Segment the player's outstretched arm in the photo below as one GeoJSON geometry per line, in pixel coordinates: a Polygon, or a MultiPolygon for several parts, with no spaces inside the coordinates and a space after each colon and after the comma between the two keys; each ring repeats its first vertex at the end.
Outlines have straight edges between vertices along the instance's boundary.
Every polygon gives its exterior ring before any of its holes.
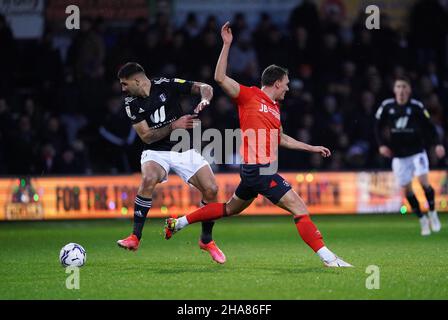
{"type": "Polygon", "coordinates": [[[185,115],[173,122],[160,128],[155,129],[149,127],[147,122],[145,120],[135,124],[133,126],[139,136],[144,143],[150,144],[160,140],[167,136],[173,131],[177,129],[192,129],[194,125],[194,119],[197,118],[197,115],[185,115]]]}
{"type": "Polygon", "coordinates": [[[203,109],[209,105],[211,100],[213,97],[213,90],[212,86],[209,85],[201,82],[194,82],[191,91],[192,89],[192,94],[196,94],[201,96],[201,100],[194,110],[194,113],[198,113],[202,111],[203,109]]]}
{"type": "Polygon", "coordinates": [[[232,98],[238,97],[240,89],[239,83],[226,75],[227,67],[228,57],[231,44],[233,40],[233,37],[229,22],[226,22],[223,26],[221,30],[221,36],[223,40],[223,46],[216,66],[214,78],[218,84],[224,91],[228,95],[232,98]]]}
{"type": "Polygon", "coordinates": [[[331,156],[331,152],[328,148],[321,146],[314,146],[304,143],[293,138],[283,133],[283,130],[281,133],[280,146],[289,149],[304,151],[306,151],[314,153],[320,153],[323,157],[327,157],[331,156]]]}

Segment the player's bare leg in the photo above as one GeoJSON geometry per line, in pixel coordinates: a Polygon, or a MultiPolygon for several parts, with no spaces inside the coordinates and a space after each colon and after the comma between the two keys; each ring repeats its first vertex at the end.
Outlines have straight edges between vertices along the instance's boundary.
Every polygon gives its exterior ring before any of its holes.
{"type": "Polygon", "coordinates": [[[323,241],[321,233],[310,219],[308,210],[304,202],[298,194],[292,189],[283,196],[276,205],[290,212],[293,216],[296,227],[302,239],[320,258],[326,267],[353,267],[349,263],[345,262],[326,247],[323,241]]]}
{"type": "Polygon", "coordinates": [[[240,199],[239,197],[234,194],[230,200],[226,203],[225,208],[225,216],[230,216],[238,214],[245,210],[248,206],[250,206],[255,199],[256,198],[254,198],[247,200],[240,199]]]}
{"type": "Polygon", "coordinates": [[[419,222],[421,227],[421,235],[423,236],[427,236],[431,234],[430,223],[428,218],[427,215],[423,214],[421,211],[419,202],[413,190],[412,186],[412,182],[411,182],[406,185],[402,186],[402,194],[405,194],[406,198],[410,205],[412,210],[417,216],[419,218],[419,222]]]}
{"type": "MultiPolygon", "coordinates": [[[[215,177],[210,167],[208,166],[204,166],[197,171],[195,175],[190,178],[188,182],[197,188],[201,192],[202,196],[202,206],[209,203],[213,203],[218,202],[218,189],[215,177]]],[[[202,224],[202,229],[201,240],[205,243],[212,241],[212,230],[214,223],[213,221],[209,221],[202,224]]]]}
{"type": "Polygon", "coordinates": [[[132,234],[127,238],[117,241],[118,246],[129,250],[136,251],[139,246],[140,240],[142,236],[142,232],[147,216],[152,204],[152,195],[156,185],[165,177],[167,173],[163,167],[154,161],[149,161],[142,164],[141,168],[142,172],[142,178],[134,204],[134,225],[132,234]]]}
{"type": "Polygon", "coordinates": [[[441,229],[441,224],[436,210],[435,209],[435,195],[434,190],[430,184],[428,178],[428,174],[424,174],[420,176],[419,175],[418,179],[423,189],[428,203],[429,209],[428,213],[429,223],[432,231],[435,232],[439,232],[441,229]]]}
{"type": "MultiPolygon", "coordinates": [[[[202,194],[201,208],[209,203],[216,203],[218,200],[218,188],[214,174],[209,166],[204,166],[196,172],[194,176],[190,178],[188,182],[197,188],[202,194]]],[[[204,221],[202,224],[202,232],[199,241],[199,248],[208,252],[214,261],[218,263],[225,263],[226,257],[216,244],[212,236],[212,232],[214,224],[214,221],[204,221]]]]}

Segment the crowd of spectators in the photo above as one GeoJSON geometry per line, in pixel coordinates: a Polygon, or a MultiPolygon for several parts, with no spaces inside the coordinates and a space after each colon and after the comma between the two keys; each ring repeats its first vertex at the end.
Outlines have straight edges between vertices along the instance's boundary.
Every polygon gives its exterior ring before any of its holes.
{"type": "MultiPolygon", "coordinates": [[[[214,69],[221,47],[220,31],[221,21],[211,15],[202,26],[192,12],[180,28],[175,28],[168,14],[159,13],[154,20],[138,19],[127,28],[110,27],[102,18],[81,20],[81,30],[59,35],[48,27],[40,41],[15,40],[5,18],[0,16],[0,174],[81,174],[126,173],[139,171],[141,144],[121,106],[121,89],[115,75],[120,65],[128,61],[140,62],[151,77],[178,77],[212,84],[216,90],[213,102],[200,116],[203,128],[238,128],[238,118],[235,106],[213,82],[214,69]]],[[[392,29],[387,16],[382,16],[380,30],[367,30],[364,13],[352,24],[347,23],[342,9],[337,7],[319,8],[311,1],[306,0],[291,12],[288,25],[276,25],[268,13],[261,14],[257,26],[248,26],[244,13],[236,14],[232,21],[234,42],[229,59],[229,74],[244,85],[259,85],[261,71],[271,63],[289,68],[290,90],[282,104],[282,124],[287,134],[307,143],[325,145],[332,150],[333,156],[325,160],[317,155],[282,150],[280,154],[280,170],[349,170],[390,168],[388,160],[379,157],[373,131],[374,115],[381,101],[392,95],[391,87],[395,76],[406,74],[411,77],[415,96],[427,107],[442,139],[447,146],[448,92],[447,59],[448,10],[436,0],[417,1],[411,10],[407,29],[392,29]]],[[[187,98],[181,102],[187,112],[194,108],[193,101],[187,98]]],[[[438,161],[432,154],[431,162],[434,167],[446,165],[445,160],[438,161]]],[[[233,170],[235,166],[216,166],[217,171],[233,170]]]]}

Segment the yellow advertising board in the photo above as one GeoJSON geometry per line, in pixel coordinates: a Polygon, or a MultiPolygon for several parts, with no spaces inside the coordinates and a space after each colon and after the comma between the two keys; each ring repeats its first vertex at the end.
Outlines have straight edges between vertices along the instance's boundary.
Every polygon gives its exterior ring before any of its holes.
{"type": "MultiPolygon", "coordinates": [[[[0,179],[0,220],[84,219],[132,217],[134,200],[140,181],[140,174],[121,176],[57,177],[41,177],[0,179]]],[[[312,214],[346,214],[383,212],[399,212],[404,202],[391,172],[330,172],[328,173],[283,173],[282,175],[292,186],[295,191],[303,198],[312,214]]],[[[150,217],[166,217],[172,215],[182,215],[196,209],[201,199],[201,195],[195,188],[184,183],[178,176],[170,175],[168,181],[157,186],[153,199],[153,207],[150,212],[150,217]]],[[[448,195],[447,173],[443,171],[432,171],[429,178],[436,191],[437,206],[440,211],[446,210],[448,195]]],[[[224,203],[231,197],[240,180],[239,174],[217,174],[216,177],[219,188],[218,200],[224,203]]],[[[267,199],[260,196],[245,210],[243,214],[256,215],[286,214],[283,210],[271,204],[267,199]]],[[[426,202],[420,187],[416,185],[416,192],[423,206],[426,202]]]]}

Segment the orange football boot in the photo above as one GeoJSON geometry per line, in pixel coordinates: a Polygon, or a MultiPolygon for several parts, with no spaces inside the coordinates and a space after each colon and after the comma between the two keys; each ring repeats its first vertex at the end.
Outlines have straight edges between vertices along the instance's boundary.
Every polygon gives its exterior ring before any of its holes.
{"type": "Polygon", "coordinates": [[[135,251],[137,250],[139,246],[139,242],[140,242],[136,235],[132,234],[130,236],[124,239],[120,240],[117,241],[117,245],[122,248],[133,251],[135,251]]]}
{"type": "Polygon", "coordinates": [[[226,262],[226,258],[224,254],[218,247],[214,241],[208,242],[210,243],[204,244],[200,239],[199,241],[199,245],[200,249],[201,249],[208,252],[213,260],[218,263],[220,264],[224,264],[226,262]]]}

